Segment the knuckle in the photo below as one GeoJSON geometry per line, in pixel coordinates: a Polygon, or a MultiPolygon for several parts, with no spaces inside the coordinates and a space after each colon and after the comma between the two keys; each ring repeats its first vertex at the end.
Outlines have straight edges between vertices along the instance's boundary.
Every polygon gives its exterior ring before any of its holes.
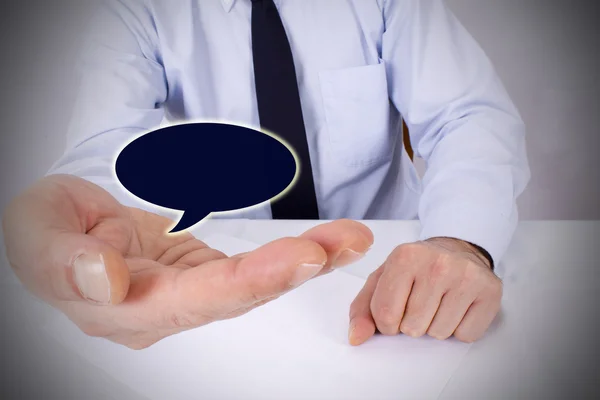
{"type": "Polygon", "coordinates": [[[381,267],[372,272],[368,275],[367,280],[368,281],[378,280],[383,271],[383,270],[381,267]]]}
{"type": "Polygon", "coordinates": [[[380,279],[385,271],[385,264],[379,267],[368,275],[365,286],[363,286],[363,289],[368,286],[371,285],[376,285],[376,284],[380,279]]]}
{"type": "Polygon", "coordinates": [[[423,303],[414,301],[410,298],[407,304],[407,308],[403,322],[407,323],[410,325],[418,325],[420,321],[424,316],[427,305],[423,303]]]}
{"type": "Polygon", "coordinates": [[[462,329],[458,328],[454,333],[454,337],[460,341],[466,343],[473,343],[478,339],[477,336],[472,333],[465,331],[462,329]]]}
{"type": "Polygon", "coordinates": [[[462,279],[465,284],[470,285],[478,282],[481,281],[481,274],[477,267],[475,267],[470,264],[464,270],[462,279]]]}
{"type": "Polygon", "coordinates": [[[289,274],[282,274],[275,268],[267,268],[263,271],[254,273],[249,273],[248,268],[243,266],[244,259],[229,259],[232,261],[225,273],[225,278],[227,287],[240,288],[238,298],[240,302],[246,305],[251,305],[276,295],[280,295],[288,292],[295,287],[293,283],[292,278],[289,274]]]}
{"type": "Polygon", "coordinates": [[[470,261],[468,261],[463,268],[461,281],[464,286],[467,287],[475,285],[481,285],[484,281],[484,275],[481,267],[477,265],[470,261]]]}
{"type": "Polygon", "coordinates": [[[431,273],[434,278],[439,278],[448,276],[452,271],[457,269],[457,266],[453,265],[453,261],[450,255],[445,253],[440,253],[432,265],[431,269],[431,273]]]}
{"type": "MultiPolygon", "coordinates": [[[[260,302],[264,299],[264,295],[258,294],[261,292],[258,290],[250,290],[247,296],[244,300],[245,304],[249,304],[251,305],[256,304],[260,302]]],[[[277,284],[276,291],[279,292],[283,292],[288,289],[290,288],[290,286],[286,284],[280,283],[281,284],[277,284]]]]}
{"type": "Polygon", "coordinates": [[[413,337],[420,337],[424,335],[426,330],[419,326],[420,325],[418,322],[412,321],[403,321],[400,326],[400,331],[404,334],[413,337]]]}
{"type": "Polygon", "coordinates": [[[279,296],[288,292],[298,286],[291,277],[269,275],[264,277],[264,279],[255,281],[253,285],[249,287],[248,295],[246,300],[248,304],[255,304],[264,300],[275,296],[279,296]]]}
{"type": "Polygon", "coordinates": [[[378,326],[382,326],[386,331],[390,331],[391,328],[396,329],[399,322],[399,318],[390,308],[385,306],[381,306],[372,311],[372,315],[378,326]]]}
{"type": "Polygon", "coordinates": [[[486,292],[491,299],[495,301],[500,301],[503,295],[503,286],[502,282],[498,279],[491,279],[490,281],[486,287],[486,292]]]}
{"type": "MultiPolygon", "coordinates": [[[[240,287],[244,288],[240,294],[240,300],[245,304],[252,304],[262,299],[260,294],[263,290],[260,284],[256,282],[256,278],[251,279],[246,273],[244,268],[239,266],[241,265],[243,259],[230,259],[230,261],[222,270],[220,276],[224,281],[220,285],[233,288],[240,287]]],[[[264,275],[260,281],[264,280],[264,275]]]]}
{"type": "Polygon", "coordinates": [[[437,329],[430,329],[427,333],[430,337],[434,338],[434,339],[442,341],[448,339],[451,335],[451,333],[445,332],[441,330],[437,329]]]}
{"type": "Polygon", "coordinates": [[[421,253],[422,245],[415,243],[407,243],[399,246],[392,252],[390,256],[389,261],[395,264],[401,264],[410,263],[421,253]]]}
{"type": "Polygon", "coordinates": [[[185,329],[193,327],[193,319],[188,316],[184,315],[179,312],[174,312],[168,315],[168,325],[174,328],[179,329],[185,329]]]}

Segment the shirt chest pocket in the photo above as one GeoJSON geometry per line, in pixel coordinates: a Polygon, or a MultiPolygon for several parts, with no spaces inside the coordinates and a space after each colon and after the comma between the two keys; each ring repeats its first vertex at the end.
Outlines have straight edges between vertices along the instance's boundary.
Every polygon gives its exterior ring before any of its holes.
{"type": "Polygon", "coordinates": [[[346,69],[321,71],[319,76],[323,100],[326,129],[331,147],[331,153],[337,160],[346,165],[351,166],[371,165],[389,159],[393,153],[394,136],[390,126],[390,103],[388,93],[386,72],[384,62],[377,64],[346,69]]]}

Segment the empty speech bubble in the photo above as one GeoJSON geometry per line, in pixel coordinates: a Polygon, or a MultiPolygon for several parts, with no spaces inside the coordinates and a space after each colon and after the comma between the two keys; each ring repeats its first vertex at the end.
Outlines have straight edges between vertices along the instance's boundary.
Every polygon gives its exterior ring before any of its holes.
{"type": "Polygon", "coordinates": [[[275,137],[250,128],[220,123],[191,123],[162,128],[143,135],[134,140],[121,151],[116,160],[115,169],[118,180],[133,195],[155,205],[185,212],[171,232],[179,232],[189,228],[203,220],[211,213],[237,210],[253,206],[273,199],[292,186],[297,170],[296,159],[290,149],[275,137]]]}

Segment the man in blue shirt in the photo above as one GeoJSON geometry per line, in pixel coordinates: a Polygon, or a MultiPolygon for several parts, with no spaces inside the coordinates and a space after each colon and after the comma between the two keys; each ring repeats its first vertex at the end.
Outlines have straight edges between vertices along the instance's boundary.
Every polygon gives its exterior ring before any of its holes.
{"type": "MultiPolygon", "coordinates": [[[[84,331],[135,348],[146,347],[166,336],[219,319],[233,317],[274,298],[310,278],[359,259],[374,241],[371,232],[363,225],[346,219],[420,219],[422,226],[420,242],[400,245],[368,280],[350,309],[349,341],[360,345],[378,330],[384,334],[430,335],[442,340],[453,335],[468,342],[480,339],[499,310],[503,285],[493,271],[508,246],[518,219],[516,201],[529,179],[523,123],[484,52],[440,0],[274,0],[289,39],[294,60],[320,218],[336,221],[320,226],[295,239],[282,239],[247,255],[228,258],[188,235],[168,237],[163,232],[175,216],[133,198],[118,184],[112,169],[119,150],[134,138],[166,121],[218,121],[260,128],[252,53],[251,17],[253,4],[250,0],[181,1],[176,3],[154,0],[111,0],[102,2],[91,24],[82,58],[78,97],[65,154],[44,179],[17,199],[6,213],[4,228],[11,264],[30,289],[68,314],[84,331]],[[426,161],[427,172],[421,181],[403,142],[402,121],[406,121],[414,153],[426,161]]],[[[269,203],[251,209],[219,216],[229,218],[272,218],[269,203]]]]}

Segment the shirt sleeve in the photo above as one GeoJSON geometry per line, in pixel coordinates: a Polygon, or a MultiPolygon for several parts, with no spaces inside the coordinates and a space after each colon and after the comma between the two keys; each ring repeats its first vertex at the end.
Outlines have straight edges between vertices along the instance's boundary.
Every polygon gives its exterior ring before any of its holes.
{"type": "Polygon", "coordinates": [[[530,174],[526,152],[524,123],[483,50],[441,0],[385,0],[383,4],[385,30],[382,41],[382,57],[386,65],[390,83],[390,98],[406,120],[415,154],[425,160],[427,168],[423,179],[419,215],[422,227],[421,239],[441,236],[452,237],[470,242],[485,249],[497,265],[511,241],[518,219],[517,198],[523,191],[530,178],[530,174]]]}
{"type": "Polygon", "coordinates": [[[76,100],[67,138],[66,152],[50,170],[47,174],[72,174],[90,181],[106,189],[123,204],[165,214],[160,210],[128,193],[118,183],[114,170],[116,158],[123,147],[142,134],[159,127],[164,115],[162,105],[167,99],[167,85],[163,66],[157,46],[158,40],[151,13],[143,1],[104,0],[97,3],[83,42],[80,60],[77,67],[78,77],[76,100]]]}

